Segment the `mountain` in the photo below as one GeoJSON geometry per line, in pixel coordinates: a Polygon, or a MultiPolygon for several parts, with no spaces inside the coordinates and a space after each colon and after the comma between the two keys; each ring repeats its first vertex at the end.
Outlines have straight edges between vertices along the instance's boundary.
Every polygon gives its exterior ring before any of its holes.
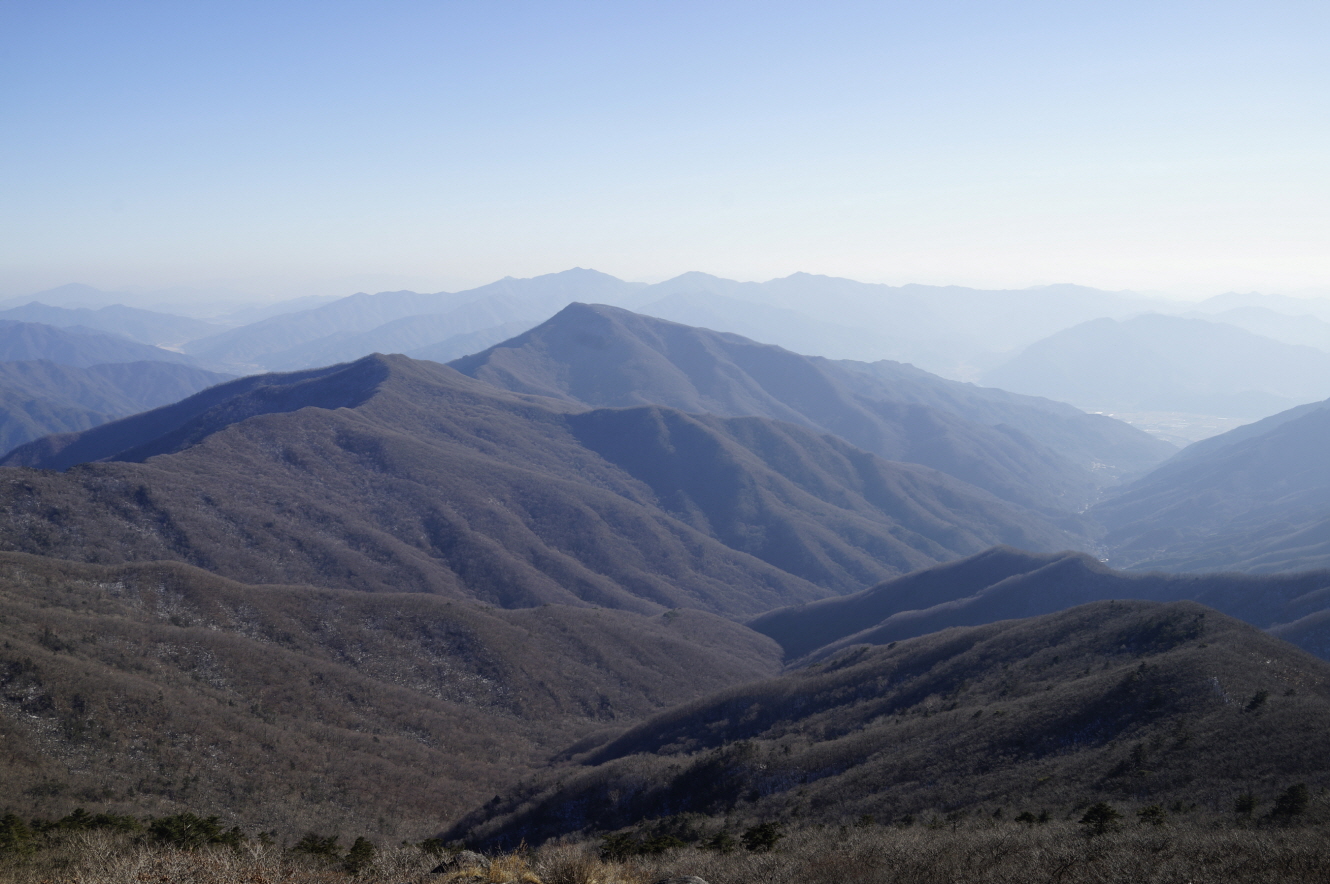
{"type": "Polygon", "coordinates": [[[146,362],[95,365],[81,368],[40,360],[21,362],[0,362],[0,449],[6,451],[44,435],[83,430],[113,419],[168,404],[226,380],[228,376],[174,363],[146,362]]]}
{"type": "MultiPolygon", "coordinates": [[[[1193,600],[1262,628],[1275,629],[1330,611],[1330,570],[1263,576],[1234,573],[1189,574],[1118,572],[1083,554],[1067,552],[1039,555],[1009,548],[995,548],[968,558],[905,575],[860,592],[766,613],[749,622],[751,628],[778,641],[788,658],[825,657],[853,644],[886,644],[957,626],[976,626],[998,621],[1048,614],[1088,602],[1117,599],[1164,601],[1193,600]]],[[[1320,649],[1289,634],[1284,637],[1323,657],[1320,649]]]]}
{"type": "Polygon", "coordinates": [[[617,303],[631,300],[642,287],[598,272],[580,268],[530,279],[508,278],[461,293],[421,294],[409,291],[354,295],[317,308],[278,316],[192,342],[184,348],[207,365],[246,370],[313,367],[377,352],[415,350],[482,327],[479,320],[485,316],[495,326],[517,321],[539,322],[572,301],[588,297],[617,303]],[[417,333],[428,326],[432,339],[426,340],[417,333]]]}
{"type": "Polygon", "coordinates": [[[778,344],[798,352],[871,361],[884,358],[910,363],[948,378],[974,380],[1015,351],[1070,326],[1101,317],[1125,318],[1147,310],[1164,309],[1172,305],[1130,292],[1109,292],[1073,285],[1051,285],[1018,290],[979,290],[956,286],[884,285],[803,273],[764,282],[734,282],[694,271],[649,287],[641,312],[688,324],[704,326],[778,344]]]}
{"type": "Polygon", "coordinates": [[[1172,316],[1145,315],[1126,320],[1098,319],[1061,331],[1032,345],[1005,364],[984,374],[984,382],[1004,389],[1066,401],[1091,410],[1125,412],[1173,411],[1247,418],[1262,418],[1297,404],[1330,396],[1330,354],[1309,347],[1286,344],[1221,323],[1172,316]]]}
{"type": "Polygon", "coordinates": [[[693,610],[648,617],[610,610],[551,606],[509,612],[425,594],[390,593],[380,595],[298,586],[243,586],[176,562],[105,567],[5,553],[0,556],[0,789],[7,812],[56,819],[78,807],[127,814],[221,813],[229,824],[291,838],[309,831],[352,830],[395,840],[428,832],[539,769],[566,746],[721,688],[775,674],[778,652],[770,641],[727,620],[693,610]]]}
{"type": "Polygon", "coordinates": [[[807,357],[734,335],[693,328],[603,305],[573,304],[530,332],[449,364],[460,372],[508,390],[553,397],[584,405],[618,407],[655,403],[692,412],[761,416],[792,422],[835,435],[884,458],[928,465],[1017,503],[1044,511],[1076,512],[1096,496],[1098,488],[1127,473],[1143,471],[1165,459],[1175,449],[1121,423],[1101,416],[1090,416],[1061,404],[945,380],[909,366],[885,362],[866,364],[807,357]]]}
{"type": "Polygon", "coordinates": [[[268,362],[277,370],[294,370],[350,361],[375,352],[387,353],[432,351],[442,345],[460,346],[465,341],[480,345],[469,350],[462,350],[459,355],[502,341],[531,327],[542,317],[544,312],[506,296],[494,296],[465,304],[446,313],[409,316],[388,322],[362,333],[330,336],[268,357],[268,362]],[[535,314],[528,318],[511,319],[528,312],[535,314]]]}
{"type": "Polygon", "coordinates": [[[683,813],[725,818],[727,829],[770,819],[844,825],[867,814],[884,823],[909,815],[1010,817],[1039,810],[1073,816],[1101,800],[1233,814],[1234,798],[1247,792],[1266,803],[1298,781],[1316,790],[1330,784],[1330,758],[1323,750],[1323,735],[1330,724],[1330,665],[1252,627],[1196,604],[1103,601],[1040,617],[948,630],[883,647],[857,647],[773,679],[729,689],[660,714],[614,740],[574,756],[581,770],[562,769],[473,813],[445,836],[494,845],[534,844],[569,833],[598,833],[683,813]]]}
{"type": "Polygon", "coordinates": [[[1064,548],[1076,540],[1046,520],[926,467],[886,462],[834,438],[770,420],[690,415],[657,407],[604,411],[503,391],[436,364],[376,355],[345,365],[290,374],[245,377],[162,408],[68,436],[48,437],[12,451],[3,464],[38,468],[0,472],[0,544],[5,549],[93,562],[176,560],[249,583],[301,583],[376,591],[418,591],[518,607],[547,603],[588,604],[646,612],[686,606],[738,617],[858,588],[881,579],[1004,543],[1040,550],[1064,548]]]}
{"type": "Polygon", "coordinates": [[[1330,401],[1299,407],[1194,445],[1094,508],[1092,515],[1108,528],[1111,560],[1120,567],[1195,571],[1229,569],[1259,573],[1330,567],[1330,466],[1324,453],[1330,448],[1330,401]]]}
{"type": "Polygon", "coordinates": [[[139,343],[120,336],[102,333],[76,326],[61,329],[51,325],[0,319],[0,362],[42,360],[84,368],[97,364],[157,361],[193,365],[194,361],[188,356],[158,347],[139,343]]]}
{"type": "Polygon", "coordinates": [[[1292,317],[1310,315],[1330,323],[1330,298],[1323,297],[1298,297],[1276,294],[1246,293],[1228,292],[1208,298],[1195,305],[1195,309],[1201,312],[1216,315],[1229,311],[1256,308],[1292,317]]]}
{"type": "Polygon", "coordinates": [[[1330,322],[1310,314],[1288,315],[1265,307],[1245,306],[1210,314],[1199,311],[1188,315],[1236,326],[1252,333],[1289,344],[1313,347],[1323,351],[1330,351],[1330,322]]]}
{"type": "Polygon", "coordinates": [[[175,347],[194,339],[217,333],[222,330],[220,326],[194,319],[119,305],[106,306],[98,309],[55,307],[35,301],[22,306],[0,311],[0,321],[16,321],[36,323],[59,327],[77,326],[127,338],[142,344],[161,347],[175,347]]]}

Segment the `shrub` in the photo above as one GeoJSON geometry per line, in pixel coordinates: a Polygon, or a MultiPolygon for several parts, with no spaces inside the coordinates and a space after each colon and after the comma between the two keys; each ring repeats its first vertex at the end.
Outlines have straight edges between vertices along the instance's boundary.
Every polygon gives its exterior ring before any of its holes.
{"type": "Polygon", "coordinates": [[[706,848],[728,854],[734,850],[738,843],[734,837],[727,832],[722,830],[709,838],[702,844],[706,848]]]}
{"type": "Polygon", "coordinates": [[[340,855],[341,849],[336,835],[324,836],[311,832],[303,836],[291,849],[295,852],[330,859],[337,859],[340,855]]]}
{"type": "Polygon", "coordinates": [[[170,816],[154,819],[149,826],[149,832],[162,843],[185,849],[193,849],[207,844],[228,842],[232,837],[237,844],[241,839],[239,829],[233,829],[231,833],[223,833],[217,816],[205,818],[186,812],[170,816]]]}

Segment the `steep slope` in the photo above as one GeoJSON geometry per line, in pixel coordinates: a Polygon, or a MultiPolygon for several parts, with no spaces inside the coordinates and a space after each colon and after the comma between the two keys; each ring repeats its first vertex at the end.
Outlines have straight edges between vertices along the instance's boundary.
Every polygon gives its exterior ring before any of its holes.
{"type": "Polygon", "coordinates": [[[1067,329],[1029,346],[1011,361],[984,374],[984,382],[1010,390],[1053,398],[1097,411],[1175,411],[1258,419],[1303,402],[1330,396],[1330,354],[1309,347],[1286,344],[1221,323],[1177,317],[1146,315],[1123,321],[1098,319],[1067,329]]]}
{"type": "Polygon", "coordinates": [[[179,353],[135,342],[123,337],[95,332],[79,327],[63,328],[37,323],[2,320],[0,324],[0,362],[42,360],[78,367],[87,367],[98,364],[155,361],[194,364],[192,359],[179,353]]]}
{"type": "Polygon", "coordinates": [[[87,368],[78,368],[43,360],[19,362],[0,362],[0,448],[7,452],[17,446],[49,434],[81,431],[113,419],[174,402],[228,379],[228,376],[184,365],[162,362],[145,362],[95,365],[87,368]]]}
{"type": "Polygon", "coordinates": [[[229,823],[291,835],[342,828],[417,839],[545,764],[562,746],[721,688],[775,673],[778,652],[769,641],[731,622],[692,610],[648,618],[616,611],[551,606],[512,612],[420,594],[373,595],[308,587],[240,585],[180,564],[89,566],[5,553],[0,558],[0,787],[6,809],[29,817],[59,818],[78,806],[135,814],[222,813],[229,823]]]}
{"type": "Polygon", "coordinates": [[[887,648],[859,648],[779,678],[731,689],[665,713],[582,757],[585,768],[477,811],[448,835],[503,844],[534,843],[572,831],[604,831],[679,813],[725,814],[729,826],[773,818],[844,824],[868,813],[885,822],[909,813],[1052,811],[1060,815],[1098,800],[1191,805],[1231,814],[1236,795],[1252,792],[1266,803],[1293,782],[1319,788],[1330,783],[1330,755],[1325,754],[1323,733],[1330,724],[1330,665],[1239,622],[1192,603],[1098,602],[1053,615],[927,635],[887,648]]]}
{"type": "Polygon", "coordinates": [[[1005,541],[1036,549],[1063,548],[1074,540],[1047,522],[927,468],[893,464],[798,427],[758,420],[694,417],[652,408],[602,413],[498,390],[440,365],[397,357],[370,357],[354,363],[306,372],[239,379],[170,406],[70,436],[43,439],[10,453],[5,464],[59,469],[96,460],[62,474],[32,470],[0,473],[0,543],[7,549],[88,561],[181,560],[245,582],[307,583],[381,591],[426,591],[514,607],[549,603],[593,604],[641,611],[690,606],[736,616],[830,595],[1005,541]],[[656,443],[675,460],[642,459],[625,440],[656,443]]]}
{"type": "Polygon", "coordinates": [[[1179,570],[1233,569],[1260,573],[1330,566],[1330,464],[1324,454],[1330,447],[1330,403],[1320,403],[1292,410],[1198,444],[1095,508],[1094,516],[1110,529],[1111,561],[1121,567],[1179,570]]]}
{"type": "Polygon", "coordinates": [[[77,326],[127,338],[142,344],[163,347],[179,346],[185,342],[220,332],[222,327],[195,319],[125,306],[117,304],[96,309],[57,307],[35,301],[22,306],[0,311],[0,321],[13,320],[62,327],[77,326]]]}
{"type": "MultiPolygon", "coordinates": [[[[1115,571],[1086,555],[1069,552],[1037,555],[1010,548],[996,548],[966,559],[912,573],[860,592],[763,614],[748,624],[781,644],[788,658],[825,657],[855,643],[885,644],[956,626],[973,626],[1004,620],[1051,613],[1091,601],[1118,599],[1198,602],[1262,628],[1277,628],[1330,608],[1330,570],[1281,575],[1132,573],[1115,571]]],[[[1322,655],[1310,643],[1304,649],[1322,655]]]]}
{"type": "Polygon", "coordinates": [[[1060,405],[949,382],[910,367],[889,363],[841,363],[807,357],[735,336],[679,325],[607,306],[575,304],[526,334],[450,364],[461,372],[509,390],[556,397],[593,406],[622,406],[655,403],[694,412],[772,417],[832,433],[887,459],[926,464],[1017,503],[1045,510],[1076,511],[1093,498],[1098,483],[1110,481],[1112,475],[1144,469],[1161,461],[1172,449],[1121,423],[1085,415],[1060,405]],[[1041,443],[1044,436],[1067,454],[1041,443]],[[1041,433],[1040,442],[1026,434],[1041,433]]]}

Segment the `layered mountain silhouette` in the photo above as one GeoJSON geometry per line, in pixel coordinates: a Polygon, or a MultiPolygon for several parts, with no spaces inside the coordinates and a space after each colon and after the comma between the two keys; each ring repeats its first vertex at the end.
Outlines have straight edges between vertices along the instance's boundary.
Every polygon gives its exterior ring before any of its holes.
{"type": "Polygon", "coordinates": [[[807,428],[760,419],[690,415],[654,406],[607,411],[504,391],[434,363],[377,356],[316,371],[242,378],[166,407],[72,435],[49,437],[14,450],[4,464],[39,468],[0,474],[0,543],[6,549],[92,562],[178,560],[245,582],[304,583],[380,591],[422,591],[516,607],[550,602],[599,605],[648,612],[686,606],[736,616],[852,590],[888,577],[1004,543],[1039,550],[1060,549],[1076,541],[1047,520],[925,466],[891,463],[807,428]]]}
{"type": "Polygon", "coordinates": [[[733,335],[685,326],[602,305],[573,304],[530,332],[450,364],[461,372],[509,390],[554,397],[589,406],[626,406],[654,403],[693,412],[770,417],[829,432],[887,459],[926,464],[1021,505],[1048,511],[1078,511],[1096,496],[1098,488],[1127,473],[1141,472],[1165,459],[1176,449],[1116,420],[1086,414],[1061,404],[945,380],[906,365],[891,362],[855,363],[808,357],[733,335]]]}
{"type": "Polygon", "coordinates": [[[1039,555],[1009,548],[996,548],[965,559],[912,573],[860,592],[762,614],[748,625],[779,642],[789,658],[825,657],[853,644],[885,644],[959,626],[972,626],[1057,612],[1074,606],[1100,600],[1196,601],[1262,628],[1284,629],[1280,634],[1319,655],[1313,636],[1305,643],[1294,635],[1330,610],[1330,569],[1283,575],[1130,573],[1113,570],[1085,554],[1067,552],[1039,555]]]}
{"type": "Polygon", "coordinates": [[[285,314],[190,342],[184,349],[205,364],[229,370],[249,371],[313,367],[358,358],[372,352],[407,352],[434,345],[463,334],[471,334],[517,322],[536,324],[574,300],[592,298],[613,303],[636,304],[635,296],[644,286],[622,281],[608,275],[580,268],[530,279],[508,278],[464,292],[423,294],[408,291],[353,295],[313,309],[285,314]]]}
{"type": "Polygon", "coordinates": [[[170,347],[222,331],[222,327],[203,321],[165,313],[140,309],[117,304],[99,308],[73,308],[52,306],[35,301],[25,305],[0,311],[0,321],[20,321],[60,327],[78,327],[123,337],[149,346],[170,347]]]}
{"type": "Polygon", "coordinates": [[[1110,529],[1111,561],[1122,567],[1178,570],[1227,569],[1261,572],[1330,567],[1330,463],[1325,456],[1330,447],[1330,401],[1298,407],[1196,444],[1094,509],[1094,516],[1110,529]]]}
{"type": "Polygon", "coordinates": [[[180,353],[141,343],[120,336],[103,333],[77,326],[62,328],[40,323],[0,320],[0,362],[43,360],[78,367],[87,367],[100,364],[160,361],[195,365],[194,360],[180,353]]]}
{"type": "Polygon", "coordinates": [[[1147,411],[1174,411],[1259,419],[1292,406],[1330,396],[1330,354],[1310,347],[1283,343],[1219,322],[1151,314],[1120,321],[1101,318],[1069,328],[1033,344],[1010,361],[984,374],[984,382],[1013,391],[1048,397],[1095,410],[1132,412],[1147,411]]]}
{"type": "Polygon", "coordinates": [[[178,563],[91,566],[5,553],[0,558],[0,787],[7,811],[57,819],[79,806],[138,816],[214,810],[261,830],[293,834],[341,827],[428,832],[533,773],[564,748],[717,689],[775,674],[779,651],[769,640],[723,618],[690,610],[649,617],[607,610],[552,605],[512,612],[425,594],[371,594],[306,587],[241,585],[178,563]]]}
{"type": "Polygon", "coordinates": [[[534,843],[573,832],[603,832],[679,814],[723,815],[731,826],[772,818],[844,824],[868,814],[883,822],[917,814],[1018,812],[1080,807],[1102,800],[1201,806],[1231,814],[1235,796],[1248,792],[1266,802],[1296,781],[1317,789],[1330,781],[1330,758],[1322,749],[1322,734],[1330,724],[1330,665],[1267,634],[1196,604],[1103,601],[1040,617],[948,630],[877,648],[857,647],[777,678],[726,690],[670,710],[577,757],[581,771],[559,770],[546,778],[544,789],[527,789],[482,810],[452,829],[447,835],[490,844],[534,843]]]}
{"type": "Polygon", "coordinates": [[[229,376],[175,363],[159,362],[117,363],[78,368],[43,360],[0,363],[0,448],[7,452],[17,446],[45,435],[79,431],[125,416],[171,403],[226,380],[229,376]]]}

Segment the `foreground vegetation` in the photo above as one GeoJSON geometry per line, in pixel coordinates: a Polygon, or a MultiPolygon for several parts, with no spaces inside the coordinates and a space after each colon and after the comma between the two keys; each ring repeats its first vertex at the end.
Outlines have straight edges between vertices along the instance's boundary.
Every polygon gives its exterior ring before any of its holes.
{"type": "Polygon", "coordinates": [[[163,884],[186,881],[201,884],[330,884],[334,882],[534,884],[651,884],[674,876],[697,875],[711,884],[846,884],[850,882],[1066,882],[1277,882],[1330,879],[1330,829],[1326,825],[1252,818],[1236,824],[1216,819],[1178,820],[1148,813],[1125,815],[1106,805],[1099,812],[1048,821],[932,817],[912,824],[878,825],[865,819],[855,826],[816,826],[786,833],[773,826],[752,827],[739,838],[715,838],[692,845],[662,840],[631,850],[628,836],[584,843],[560,842],[487,857],[446,848],[437,840],[378,847],[361,838],[348,847],[332,836],[308,835],[286,846],[265,838],[249,838],[186,815],[137,825],[120,816],[100,825],[55,826],[15,837],[14,816],[0,824],[0,881],[16,884],[163,884]]]}

